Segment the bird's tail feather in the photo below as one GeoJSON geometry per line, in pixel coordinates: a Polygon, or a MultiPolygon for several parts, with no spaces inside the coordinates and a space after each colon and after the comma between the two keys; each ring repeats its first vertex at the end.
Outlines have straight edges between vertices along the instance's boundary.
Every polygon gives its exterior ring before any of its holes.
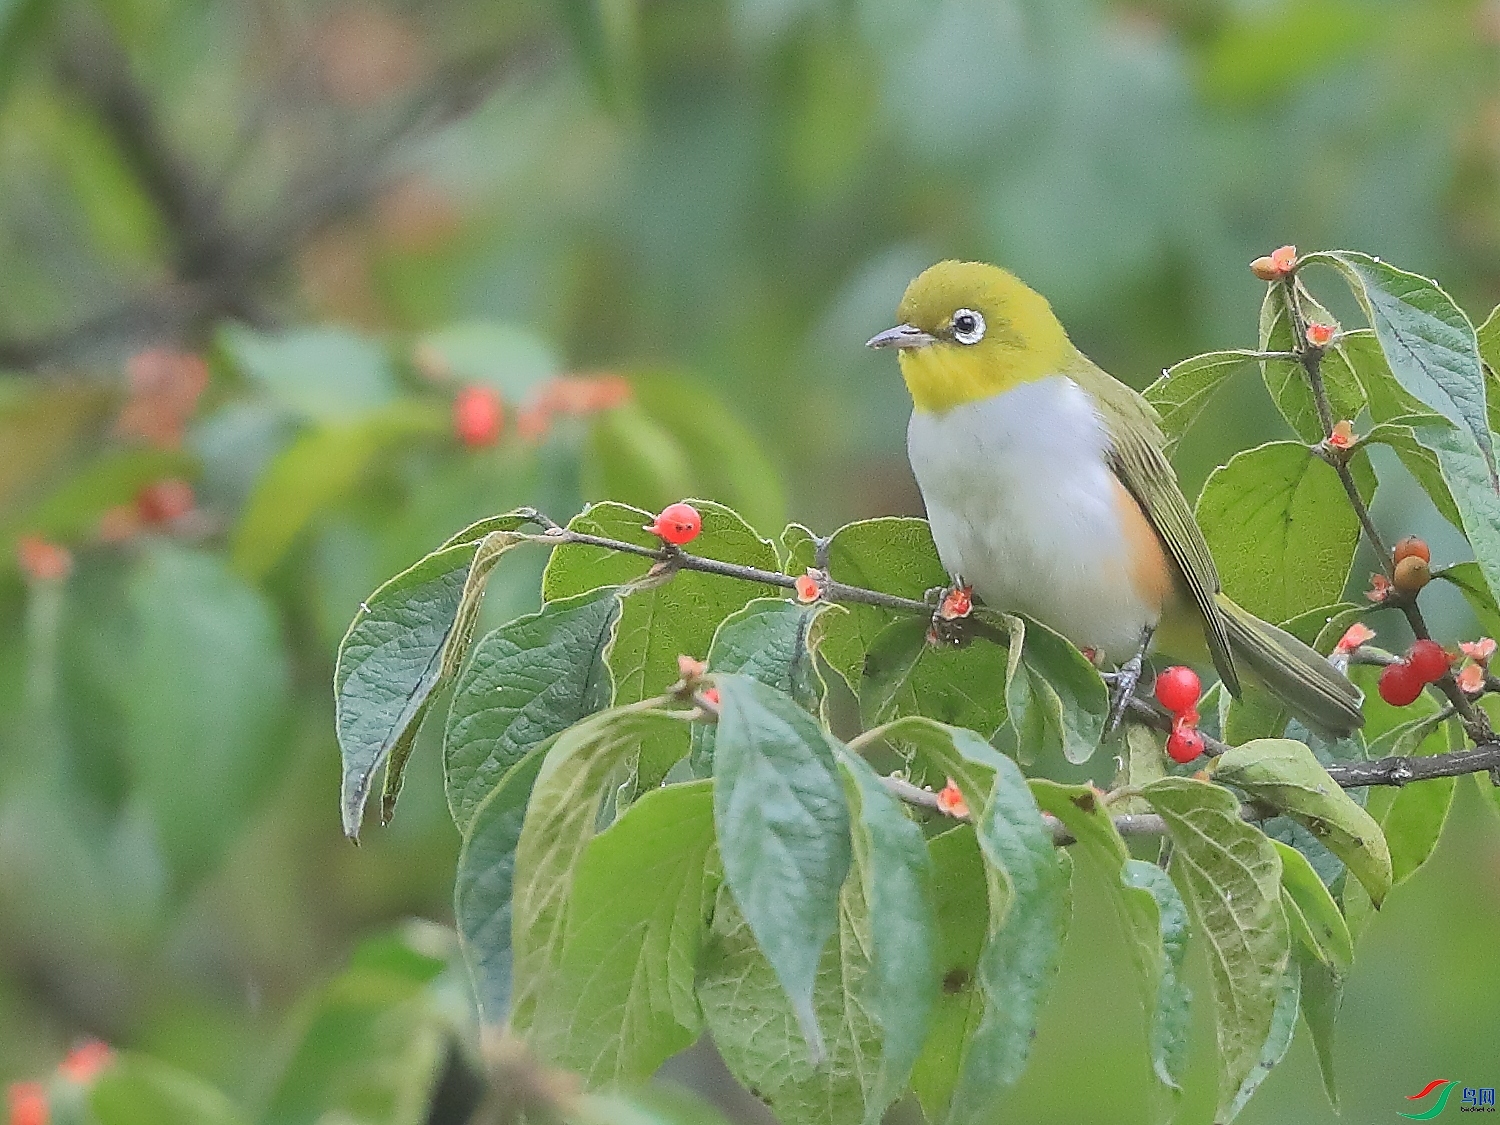
{"type": "Polygon", "coordinates": [[[1282,699],[1301,717],[1309,719],[1332,733],[1347,733],[1364,724],[1361,709],[1364,694],[1319,653],[1285,631],[1254,616],[1221,593],[1216,600],[1227,624],[1231,650],[1235,659],[1250,668],[1274,695],[1282,699]]]}

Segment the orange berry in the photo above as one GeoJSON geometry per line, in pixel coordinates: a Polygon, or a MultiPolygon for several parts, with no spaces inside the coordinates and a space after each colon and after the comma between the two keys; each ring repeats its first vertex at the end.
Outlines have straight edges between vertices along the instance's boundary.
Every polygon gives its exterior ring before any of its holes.
{"type": "Polygon", "coordinates": [[[1409,555],[1396,564],[1394,574],[1394,587],[1405,594],[1414,594],[1431,581],[1431,574],[1427,560],[1418,555],[1409,555]]]}
{"type": "Polygon", "coordinates": [[[804,603],[810,603],[815,601],[820,597],[821,593],[819,582],[812,572],[808,572],[796,577],[794,589],[798,601],[804,603]]]}
{"type": "Polygon", "coordinates": [[[701,516],[690,504],[679,502],[666,507],[646,529],[653,532],[669,544],[680,546],[692,541],[700,533],[702,526],[701,516]]]}
{"type": "Polygon", "coordinates": [[[937,808],[946,815],[957,818],[964,818],[970,815],[968,807],[959,788],[952,778],[948,778],[944,787],[937,794],[937,808]]]}
{"type": "Polygon", "coordinates": [[[73,563],[72,555],[67,548],[36,535],[25,535],[20,538],[17,545],[18,564],[24,576],[32,582],[60,582],[71,573],[73,563]]]}
{"type": "Polygon", "coordinates": [[[193,509],[195,505],[195,495],[191,484],[178,478],[163,478],[148,485],[138,492],[136,498],[136,511],[143,524],[154,526],[170,524],[193,509]]]}
{"type": "Polygon", "coordinates": [[[503,423],[503,404],[498,392],[487,386],[471,385],[465,387],[455,396],[453,404],[453,431],[460,441],[471,449],[492,445],[499,439],[503,423]]]}
{"type": "Polygon", "coordinates": [[[1393,549],[1393,561],[1398,564],[1405,559],[1411,557],[1417,557],[1430,564],[1431,554],[1429,546],[1421,538],[1414,536],[1409,536],[1400,540],[1393,549]]]}
{"type": "Polygon", "coordinates": [[[1249,268],[1255,277],[1268,282],[1278,280],[1282,275],[1272,258],[1268,256],[1261,256],[1252,261],[1249,268]]]}
{"type": "Polygon", "coordinates": [[[1333,340],[1336,329],[1332,326],[1316,323],[1312,323],[1307,326],[1305,335],[1308,343],[1316,347],[1325,347],[1333,340]]]}

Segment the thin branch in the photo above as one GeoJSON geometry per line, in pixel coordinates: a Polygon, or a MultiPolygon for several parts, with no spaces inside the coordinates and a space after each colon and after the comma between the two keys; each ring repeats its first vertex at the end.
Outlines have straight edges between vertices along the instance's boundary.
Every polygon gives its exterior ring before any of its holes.
{"type": "MultiPolygon", "coordinates": [[[[1300,287],[1294,273],[1282,282],[1292,322],[1293,344],[1308,379],[1325,440],[1313,450],[1335,470],[1366,537],[1376,554],[1383,572],[1388,579],[1394,579],[1393,557],[1376,528],[1368,506],[1360,494],[1344,451],[1336,449],[1329,441],[1336,421],[1321,373],[1322,348],[1307,339],[1307,321],[1300,305],[1300,287]]],[[[1450,670],[1435,684],[1447,698],[1460,718],[1470,739],[1478,745],[1493,739],[1493,732],[1485,715],[1475,708],[1458,685],[1450,670]]],[[[1393,590],[1385,605],[1402,610],[1414,635],[1420,639],[1431,639],[1431,633],[1414,595],[1407,596],[1393,590]]]]}

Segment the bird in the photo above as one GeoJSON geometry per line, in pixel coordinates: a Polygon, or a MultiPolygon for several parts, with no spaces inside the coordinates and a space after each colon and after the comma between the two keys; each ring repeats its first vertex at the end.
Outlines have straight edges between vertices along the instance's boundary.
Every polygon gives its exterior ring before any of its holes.
{"type": "Polygon", "coordinates": [[[897,308],[898,324],[868,340],[868,347],[894,349],[913,407],[908,429],[908,453],[939,557],[956,590],[970,590],[986,606],[1032,618],[1120,669],[1109,719],[1114,725],[1136,686],[1148,647],[1209,656],[1226,690],[1238,697],[1244,681],[1259,684],[1320,731],[1343,736],[1363,724],[1361,691],[1309,645],[1244,609],[1224,593],[1212,555],[1168,459],[1157,413],[1140,394],[1093,363],[1071,341],[1047,300],[1012,273],[989,263],[949,260],[930,266],[909,284],[897,308]]]}

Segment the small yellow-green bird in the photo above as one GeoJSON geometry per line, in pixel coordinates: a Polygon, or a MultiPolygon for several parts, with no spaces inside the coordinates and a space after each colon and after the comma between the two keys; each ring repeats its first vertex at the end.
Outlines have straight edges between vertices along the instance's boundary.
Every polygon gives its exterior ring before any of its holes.
{"type": "Polygon", "coordinates": [[[1185,654],[1184,645],[1201,635],[1225,686],[1238,696],[1244,666],[1293,711],[1331,733],[1347,732],[1362,724],[1360,691],[1313,649],[1237,605],[1222,592],[1215,564],[1164,451],[1165,443],[1154,409],[1136,392],[1095,365],[1074,346],[1046,300],[1009,272],[985,263],[944,261],[929,268],[910,283],[898,307],[899,324],[867,341],[870,347],[898,349],[901,373],[914,403],[907,448],[941,560],[956,585],[969,585],[988,606],[1032,617],[1136,674],[1141,652],[1156,632],[1166,650],[1185,654]]]}

